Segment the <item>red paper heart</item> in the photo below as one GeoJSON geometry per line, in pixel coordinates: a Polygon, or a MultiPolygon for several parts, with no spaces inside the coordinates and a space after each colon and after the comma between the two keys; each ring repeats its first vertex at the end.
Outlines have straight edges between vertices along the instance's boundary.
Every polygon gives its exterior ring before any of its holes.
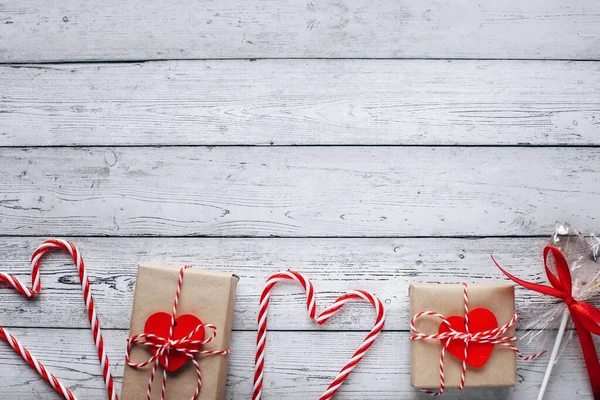
{"type": "MultiPolygon", "coordinates": [[[[491,330],[498,327],[498,323],[494,314],[489,310],[485,308],[475,308],[467,314],[469,319],[469,333],[474,333],[491,330]]],[[[491,354],[494,348],[493,344],[487,343],[469,342],[468,351],[466,362],[470,366],[478,368],[484,366],[491,354]]],[[[458,359],[462,361],[464,355],[465,341],[457,339],[442,340],[443,346],[453,355],[458,359]]],[[[455,331],[462,332],[466,332],[465,321],[465,317],[459,316],[453,316],[446,318],[450,325],[455,331]]],[[[439,329],[439,334],[451,331],[447,324],[441,323],[439,329]]]]}
{"type": "MultiPolygon", "coordinates": [[[[144,334],[153,334],[159,337],[167,339],[169,336],[169,332],[171,324],[171,315],[164,312],[157,312],[149,317],[146,322],[144,330],[144,334]]],[[[176,340],[183,339],[188,335],[200,324],[202,324],[201,320],[194,315],[186,314],[176,318],[171,339],[176,340]]],[[[162,355],[159,359],[161,366],[169,372],[174,372],[183,366],[189,359],[183,353],[176,351],[171,351],[168,355],[168,364],[167,361],[167,355],[162,355]]],[[[201,329],[189,339],[193,340],[202,341],[205,335],[205,330],[201,329]]],[[[150,345],[151,352],[156,355],[158,349],[150,345]]]]}

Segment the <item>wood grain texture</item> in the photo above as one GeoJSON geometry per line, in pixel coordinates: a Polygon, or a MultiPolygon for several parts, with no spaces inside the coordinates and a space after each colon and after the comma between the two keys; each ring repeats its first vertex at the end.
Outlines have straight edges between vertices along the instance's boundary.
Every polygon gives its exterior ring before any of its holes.
{"type": "Polygon", "coordinates": [[[5,234],[37,235],[266,236],[447,236],[545,235],[553,229],[556,221],[567,221],[583,230],[596,230],[600,153],[597,148],[357,147],[287,147],[275,149],[263,147],[176,147],[140,148],[0,148],[0,230],[5,234]]]}
{"type": "MultiPolygon", "coordinates": [[[[317,398],[363,338],[364,332],[270,332],[268,336],[266,359],[264,399],[278,399],[317,398]],[[302,350],[309,345],[310,351],[302,350]]],[[[100,371],[89,332],[85,330],[45,330],[45,338],[35,331],[18,328],[12,331],[36,355],[81,399],[100,400],[105,398],[100,371]],[[57,346],[48,346],[48,337],[57,346]]],[[[335,399],[417,399],[424,400],[430,398],[409,386],[410,360],[408,332],[384,332],[341,389],[335,399]]],[[[3,395],[10,399],[31,400],[43,398],[58,399],[46,383],[42,380],[4,344],[0,342],[0,379],[3,395]]],[[[550,384],[546,398],[552,400],[567,398],[593,399],[577,342],[570,342],[554,370],[556,378],[550,384]]],[[[495,399],[522,399],[536,397],[546,364],[543,360],[517,363],[517,387],[501,389],[467,389],[464,393],[452,389],[443,395],[445,399],[469,398],[474,400],[495,399]]],[[[255,332],[234,332],[232,336],[232,354],[230,358],[226,399],[243,399],[251,397],[255,341],[255,332]]],[[[105,338],[119,387],[124,366],[122,358],[127,331],[105,331],[105,338]]]]}
{"type": "Polygon", "coordinates": [[[597,59],[600,54],[600,6],[597,1],[588,0],[566,3],[562,0],[530,1],[507,0],[501,3],[491,0],[440,2],[433,0],[406,0],[402,2],[362,0],[351,2],[325,1],[255,0],[240,2],[233,0],[198,2],[190,0],[160,1],[66,0],[57,8],[50,3],[33,0],[2,0],[0,34],[3,39],[0,49],[0,60],[4,62],[162,59],[323,57],[398,58],[524,58],[547,59],[597,59]]]}
{"type": "Polygon", "coordinates": [[[502,61],[388,60],[260,60],[253,62],[232,60],[228,61],[179,61],[136,64],[38,65],[0,67],[0,146],[91,145],[217,145],[376,144],[557,145],[600,145],[600,69],[596,63],[582,62],[502,61]]]}
{"type": "MultiPolygon", "coordinates": [[[[548,240],[544,238],[424,239],[331,239],[139,238],[72,238],[73,242],[80,248],[88,269],[99,315],[104,328],[128,329],[138,262],[149,261],[182,265],[189,262],[195,266],[236,273],[242,276],[238,286],[234,329],[255,331],[259,297],[267,277],[276,272],[292,268],[304,274],[312,280],[318,293],[318,308],[323,309],[346,291],[362,288],[377,294],[384,302],[387,310],[386,330],[409,330],[408,286],[412,283],[437,283],[486,282],[506,279],[492,263],[489,254],[494,254],[501,263],[516,275],[530,281],[545,282],[541,253],[548,240]]],[[[5,286],[0,287],[0,323],[7,326],[55,328],[59,327],[84,328],[88,326],[76,270],[65,255],[51,255],[42,266],[42,293],[39,299],[27,301],[5,286]]],[[[305,296],[299,286],[281,284],[274,291],[270,311],[269,328],[276,330],[320,330],[306,317],[305,296]]],[[[42,240],[38,238],[3,238],[0,242],[0,271],[12,272],[25,280],[29,272],[28,258],[42,240]]],[[[368,331],[375,317],[372,308],[358,304],[334,317],[323,329],[368,331]]],[[[519,327],[527,327],[538,315],[540,310],[549,308],[554,302],[549,298],[517,287],[517,310],[521,315],[519,327]]]]}
{"type": "MultiPolygon", "coordinates": [[[[66,0],[58,4],[36,0],[0,0],[0,175],[0,269],[28,279],[30,255],[46,236],[71,235],[86,260],[108,349],[120,384],[138,261],[187,264],[240,274],[226,399],[251,397],[258,298],[268,275],[292,267],[314,280],[320,310],[345,291],[360,287],[378,294],[387,306],[387,324],[382,336],[340,392],[339,399],[430,399],[409,386],[408,285],[415,282],[454,283],[504,279],[488,258],[491,253],[517,276],[544,283],[540,252],[556,221],[571,223],[584,230],[597,230],[600,153],[600,66],[591,60],[600,60],[600,3],[592,0],[466,1],[406,0],[402,2],[285,0],[209,1],[66,0]]],[[[0,321],[83,400],[104,400],[105,396],[75,268],[65,255],[52,255],[43,263],[41,298],[27,301],[8,288],[0,286],[0,321]]],[[[317,398],[371,326],[374,311],[365,305],[352,306],[321,328],[307,320],[304,295],[295,284],[276,288],[270,310],[265,399],[317,398]]],[[[0,398],[26,400],[59,397],[7,346],[0,342],[0,398]]],[[[593,399],[577,341],[570,342],[555,369],[546,399],[593,399]]],[[[451,391],[445,399],[534,398],[547,360],[518,364],[518,385],[513,389],[451,391]]],[[[518,288],[516,300],[520,329],[531,324],[553,301],[518,288]]],[[[521,348],[530,353],[549,347],[551,337],[521,348]]]]}

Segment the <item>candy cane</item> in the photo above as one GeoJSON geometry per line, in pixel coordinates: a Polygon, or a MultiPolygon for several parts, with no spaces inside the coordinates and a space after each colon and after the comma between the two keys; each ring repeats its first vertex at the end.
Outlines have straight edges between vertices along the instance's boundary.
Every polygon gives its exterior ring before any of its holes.
{"type": "Polygon", "coordinates": [[[311,282],[298,272],[289,270],[272,275],[267,281],[260,299],[260,307],[258,319],[257,351],[255,361],[255,368],[253,400],[260,400],[262,392],[267,323],[267,314],[271,292],[277,283],[287,281],[295,281],[303,287],[307,295],[307,309],[310,319],[321,325],[325,323],[350,300],[363,300],[369,302],[375,309],[377,316],[374,326],[350,360],[345,365],[318,400],[328,400],[332,398],[352,371],[365,355],[383,329],[385,318],[385,311],[384,306],[380,299],[365,290],[357,290],[351,291],[339,297],[332,305],[317,316],[314,287],[311,282]]]}
{"type": "MultiPolygon", "coordinates": [[[[119,400],[116,391],[110,369],[108,357],[105,350],[99,322],[97,317],[89,281],[83,259],[74,244],[63,240],[54,239],[46,241],[35,250],[31,259],[32,273],[32,286],[28,287],[13,275],[0,272],[0,280],[12,287],[27,298],[31,298],[41,292],[41,283],[39,271],[41,259],[48,253],[57,249],[70,254],[77,267],[79,278],[82,286],[87,313],[103,374],[105,384],[107,388],[108,398],[112,400],[119,400]]],[[[40,363],[19,343],[17,339],[0,326],[0,337],[4,340],[62,396],[68,400],[76,400],[76,396],[59,382],[57,378],[48,372],[44,366],[40,363]]]]}
{"type": "Polygon", "coordinates": [[[60,394],[66,399],[71,400],[77,400],[70,390],[66,388],[59,382],[57,378],[48,372],[43,365],[36,360],[29,352],[27,349],[23,348],[16,338],[9,333],[0,325],[0,337],[4,340],[31,366],[60,394]]]}

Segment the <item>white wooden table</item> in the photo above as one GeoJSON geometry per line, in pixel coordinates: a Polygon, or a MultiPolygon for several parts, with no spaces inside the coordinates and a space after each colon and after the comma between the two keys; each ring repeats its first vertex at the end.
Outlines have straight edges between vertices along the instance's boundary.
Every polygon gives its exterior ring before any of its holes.
{"type": "MultiPolygon", "coordinates": [[[[338,399],[427,399],[409,385],[408,285],[413,282],[479,282],[502,278],[489,259],[490,252],[526,279],[543,279],[540,251],[556,221],[567,221],[584,230],[599,230],[600,179],[600,2],[590,0],[369,1],[173,0],[65,0],[58,3],[35,0],[0,0],[0,203],[0,270],[28,276],[30,252],[47,237],[65,237],[79,245],[87,262],[108,347],[119,385],[138,260],[186,263],[240,274],[227,399],[250,399],[258,296],[267,275],[292,266],[314,280],[322,306],[346,290],[362,287],[380,295],[388,309],[386,331],[341,390],[338,399]]],[[[51,256],[43,268],[43,295],[29,303],[6,288],[0,288],[0,320],[82,399],[105,399],[101,375],[88,329],[76,273],[65,256],[51,256]]],[[[317,398],[373,322],[372,310],[364,307],[348,310],[321,329],[307,322],[302,293],[294,286],[278,288],[271,310],[265,399],[317,398]]],[[[0,399],[58,399],[48,386],[4,344],[0,344],[0,399]]],[[[565,350],[549,387],[548,399],[592,399],[577,341],[565,350]]],[[[449,392],[445,399],[534,398],[545,367],[544,362],[519,363],[516,388],[449,392]]],[[[517,306],[525,324],[548,300],[517,289],[517,306]]]]}

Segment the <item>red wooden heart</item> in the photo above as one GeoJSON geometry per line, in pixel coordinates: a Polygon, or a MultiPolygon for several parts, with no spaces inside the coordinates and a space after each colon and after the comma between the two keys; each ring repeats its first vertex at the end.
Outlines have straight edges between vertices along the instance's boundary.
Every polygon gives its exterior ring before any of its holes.
{"type": "MultiPolygon", "coordinates": [[[[169,333],[171,322],[171,315],[164,312],[157,312],[149,317],[146,322],[144,330],[144,334],[152,334],[165,339],[169,337],[169,333]]],[[[202,324],[201,320],[194,315],[186,314],[176,318],[171,339],[176,340],[185,338],[188,335],[200,324],[202,324]]],[[[183,366],[189,359],[183,353],[176,351],[171,351],[168,356],[168,365],[167,362],[167,355],[164,355],[159,358],[160,365],[169,372],[174,372],[183,366]]],[[[205,335],[205,330],[201,329],[189,339],[193,340],[202,341],[205,335]]],[[[151,353],[156,356],[157,350],[155,347],[150,346],[151,353]]]]}
{"type": "MultiPolygon", "coordinates": [[[[469,323],[469,333],[474,333],[491,330],[498,327],[498,323],[494,314],[489,310],[485,308],[476,308],[468,313],[469,323]]],[[[466,362],[470,366],[478,368],[484,366],[491,354],[494,348],[493,344],[487,343],[469,342],[468,351],[466,362]]],[[[463,360],[464,354],[465,342],[458,339],[453,339],[449,340],[441,340],[444,347],[459,360],[463,360]]],[[[465,325],[465,317],[459,316],[452,316],[447,318],[450,325],[455,331],[466,332],[465,325]]],[[[445,323],[441,323],[439,329],[439,334],[451,331],[445,323]]]]}

